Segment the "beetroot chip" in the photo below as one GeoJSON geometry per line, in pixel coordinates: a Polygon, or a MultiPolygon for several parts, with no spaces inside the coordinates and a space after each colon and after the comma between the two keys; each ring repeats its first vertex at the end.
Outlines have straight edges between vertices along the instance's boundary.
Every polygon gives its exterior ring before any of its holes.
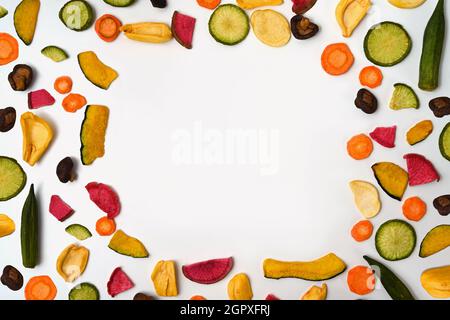
{"type": "Polygon", "coordinates": [[[393,127],[377,127],[374,131],[370,133],[370,137],[375,141],[381,145],[387,148],[394,148],[395,146],[396,131],[397,127],[395,126],[391,126],[393,127]]]}
{"type": "Polygon", "coordinates": [[[269,301],[280,300],[278,297],[273,294],[268,294],[265,299],[265,300],[269,301]]]}
{"type": "Polygon", "coordinates": [[[172,20],[171,27],[174,38],[183,46],[188,49],[192,48],[193,35],[196,23],[196,19],[187,15],[175,11],[173,15],[172,20]]]}
{"type": "Polygon", "coordinates": [[[227,274],[231,271],[233,264],[233,259],[231,256],[230,258],[214,259],[183,266],[182,271],[186,278],[194,282],[202,284],[212,284],[217,282],[225,278],[227,274]]]}
{"type": "Polygon", "coordinates": [[[416,186],[425,184],[440,180],[440,177],[433,165],[430,161],[423,156],[418,154],[408,154],[403,157],[407,162],[407,166],[409,177],[409,186],[416,186]]]}
{"type": "Polygon", "coordinates": [[[95,182],[91,182],[85,187],[89,194],[90,198],[101,210],[107,214],[108,218],[113,219],[119,214],[120,210],[120,203],[119,198],[115,191],[108,186],[104,184],[95,182]]]}
{"type": "Polygon", "coordinates": [[[134,287],[134,283],[132,281],[124,271],[119,267],[117,267],[112,273],[109,280],[107,284],[107,290],[109,295],[113,297],[117,295],[134,287]]]}
{"type": "Polygon", "coordinates": [[[73,214],[74,210],[67,204],[57,195],[52,195],[51,198],[49,208],[49,212],[60,221],[63,221],[73,214]]]}
{"type": "Polygon", "coordinates": [[[28,108],[31,109],[37,109],[45,106],[49,106],[54,104],[55,103],[55,99],[54,98],[48,91],[44,89],[41,89],[36,91],[32,91],[28,93],[28,108]]]}

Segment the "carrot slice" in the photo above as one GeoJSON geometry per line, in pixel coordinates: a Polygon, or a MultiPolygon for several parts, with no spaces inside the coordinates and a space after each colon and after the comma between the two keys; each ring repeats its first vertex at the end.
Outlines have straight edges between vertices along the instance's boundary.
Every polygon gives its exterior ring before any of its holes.
{"type": "Polygon", "coordinates": [[[341,75],[345,73],[350,69],[354,62],[354,57],[349,47],[344,43],[335,43],[327,46],[324,50],[321,57],[322,66],[325,71],[331,75],[341,75]]]}
{"type": "Polygon", "coordinates": [[[374,272],[372,269],[365,266],[357,266],[351,269],[350,269],[347,275],[347,283],[350,291],[359,295],[364,295],[368,294],[374,290],[375,286],[375,277],[374,272]]]}
{"type": "Polygon", "coordinates": [[[120,33],[120,28],[122,25],[121,21],[116,17],[110,14],[106,14],[97,19],[95,26],[95,30],[98,36],[103,40],[107,42],[112,42],[117,38],[120,33]]]}
{"type": "Polygon", "coordinates": [[[57,92],[61,94],[65,94],[69,93],[72,89],[73,84],[72,79],[68,76],[61,76],[56,79],[54,83],[54,88],[57,92]]]}
{"type": "Polygon", "coordinates": [[[348,141],[347,146],[347,151],[350,156],[354,159],[356,160],[360,160],[368,158],[371,154],[373,150],[373,145],[372,141],[367,135],[363,134],[360,134],[353,137],[348,141]]]}
{"type": "Polygon", "coordinates": [[[9,34],[7,33],[0,33],[0,65],[5,65],[17,59],[18,57],[19,52],[19,48],[17,40],[9,34]]]}
{"type": "Polygon", "coordinates": [[[360,73],[359,78],[361,85],[366,86],[373,89],[381,85],[383,79],[383,75],[381,70],[378,68],[374,66],[369,66],[364,68],[363,68],[360,73]]]}
{"type": "Polygon", "coordinates": [[[71,93],[64,98],[62,102],[62,105],[65,110],[65,111],[73,113],[85,106],[87,102],[85,97],[79,94],[77,94],[71,93]]]}
{"type": "Polygon", "coordinates": [[[96,223],[96,230],[99,235],[104,236],[108,236],[113,234],[116,230],[116,224],[114,220],[109,218],[107,216],[100,218],[96,223]]]}
{"type": "Polygon", "coordinates": [[[202,7],[209,9],[215,9],[221,2],[221,0],[197,0],[197,3],[202,7]]]}
{"type": "Polygon", "coordinates": [[[207,300],[206,298],[200,295],[195,295],[191,297],[190,300],[207,300]]]}
{"type": "Polygon", "coordinates": [[[351,235],[356,241],[361,242],[368,240],[371,236],[373,232],[373,224],[368,220],[362,220],[357,223],[352,227],[351,231],[351,235]]]}
{"type": "Polygon", "coordinates": [[[427,211],[427,206],[425,202],[420,198],[416,196],[417,197],[413,197],[406,199],[402,207],[402,210],[405,217],[410,220],[414,221],[418,221],[422,219],[425,215],[427,211]]]}
{"type": "Polygon", "coordinates": [[[49,276],[44,275],[42,276],[37,276],[30,278],[25,288],[25,300],[53,300],[56,296],[57,292],[57,288],[52,280],[49,276]]]}

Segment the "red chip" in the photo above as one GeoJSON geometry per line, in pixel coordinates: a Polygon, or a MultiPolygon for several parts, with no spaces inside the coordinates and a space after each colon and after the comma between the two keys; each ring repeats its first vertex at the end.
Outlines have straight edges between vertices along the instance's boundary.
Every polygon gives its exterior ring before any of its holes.
{"type": "Polygon", "coordinates": [[[416,186],[425,184],[440,180],[440,177],[433,165],[430,161],[423,156],[418,154],[408,154],[403,157],[407,162],[407,166],[409,177],[409,186],[416,186]]]}
{"type": "Polygon", "coordinates": [[[182,271],[186,278],[194,282],[205,284],[210,284],[215,283],[225,278],[227,274],[231,271],[233,264],[233,259],[231,256],[230,258],[214,259],[183,266],[182,271]]]}
{"type": "Polygon", "coordinates": [[[369,134],[372,139],[381,145],[387,148],[394,148],[395,146],[396,131],[397,127],[395,126],[391,126],[393,127],[377,127],[374,131],[369,134]]]}
{"type": "Polygon", "coordinates": [[[265,300],[269,301],[280,300],[278,297],[273,294],[268,294],[265,299],[265,300]]]}
{"type": "Polygon", "coordinates": [[[60,221],[63,221],[73,214],[74,210],[67,204],[57,195],[52,195],[51,198],[49,208],[49,212],[54,216],[60,221]]]}
{"type": "Polygon", "coordinates": [[[109,295],[113,297],[117,295],[134,287],[134,283],[132,281],[124,271],[119,267],[117,267],[113,272],[111,275],[109,280],[107,284],[107,290],[109,295]]]}
{"type": "Polygon", "coordinates": [[[187,15],[179,13],[178,11],[175,11],[172,18],[172,24],[171,26],[174,37],[181,45],[190,50],[192,47],[193,36],[196,22],[196,19],[187,15]]]}
{"type": "Polygon", "coordinates": [[[90,198],[101,210],[107,214],[108,218],[112,219],[116,217],[120,212],[120,203],[119,198],[115,191],[108,186],[104,184],[95,182],[91,182],[85,187],[89,194],[90,198]]]}

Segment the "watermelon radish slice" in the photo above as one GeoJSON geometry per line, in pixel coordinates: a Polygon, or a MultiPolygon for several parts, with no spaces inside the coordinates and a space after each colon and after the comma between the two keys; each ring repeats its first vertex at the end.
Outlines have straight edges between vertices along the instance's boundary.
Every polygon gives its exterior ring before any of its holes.
{"type": "Polygon", "coordinates": [[[188,49],[192,48],[193,35],[195,27],[196,19],[187,15],[182,14],[177,11],[175,11],[172,17],[171,29],[174,37],[181,45],[188,49]]]}
{"type": "Polygon", "coordinates": [[[372,139],[381,145],[387,148],[394,148],[395,146],[396,131],[397,127],[395,126],[391,126],[393,127],[377,127],[374,131],[369,134],[372,139]]]}
{"type": "Polygon", "coordinates": [[[273,294],[268,294],[265,299],[265,300],[269,301],[280,300],[278,297],[273,294]]]}
{"type": "Polygon", "coordinates": [[[416,186],[425,184],[440,180],[440,176],[431,162],[423,156],[418,154],[408,154],[403,157],[407,162],[407,168],[409,176],[409,186],[416,186]]]}
{"type": "Polygon", "coordinates": [[[230,258],[214,259],[200,262],[188,265],[182,266],[182,271],[185,277],[194,282],[202,284],[212,284],[217,282],[221,280],[226,277],[231,270],[233,266],[233,259],[231,256],[230,258]]]}
{"type": "Polygon", "coordinates": [[[132,281],[124,271],[119,267],[117,267],[113,272],[111,275],[109,280],[107,284],[107,290],[109,295],[113,297],[117,295],[134,287],[134,283],[132,281]]]}
{"type": "Polygon", "coordinates": [[[101,210],[107,214],[108,218],[112,219],[116,217],[120,212],[120,203],[119,198],[115,191],[108,186],[104,184],[95,182],[91,182],[85,186],[85,187],[89,194],[90,198],[101,210]]]}
{"type": "Polygon", "coordinates": [[[46,106],[50,106],[54,104],[55,103],[55,99],[54,98],[48,91],[44,89],[41,89],[36,91],[32,91],[28,93],[28,108],[31,109],[37,109],[46,106]]]}
{"type": "Polygon", "coordinates": [[[74,213],[74,210],[67,204],[57,195],[52,195],[51,198],[49,208],[49,212],[61,222],[65,220],[74,213]]]}

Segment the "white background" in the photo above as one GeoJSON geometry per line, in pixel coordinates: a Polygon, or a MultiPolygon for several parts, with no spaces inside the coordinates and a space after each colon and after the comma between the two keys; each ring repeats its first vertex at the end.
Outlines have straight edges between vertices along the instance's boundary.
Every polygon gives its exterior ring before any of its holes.
{"type": "MultiPolygon", "coordinates": [[[[56,96],[56,105],[35,111],[51,122],[56,134],[50,149],[33,169],[21,160],[21,134],[19,122],[10,132],[0,134],[0,154],[18,159],[28,175],[28,185],[18,197],[0,204],[0,211],[14,219],[18,228],[13,235],[0,239],[0,268],[7,264],[18,267],[27,281],[31,276],[49,274],[58,287],[57,299],[66,299],[72,284],[66,284],[56,271],[55,265],[58,254],[75,240],[63,230],[69,224],[80,223],[88,227],[95,236],[83,242],[91,254],[87,269],[78,282],[92,282],[100,289],[102,299],[108,299],[106,283],[113,269],[120,265],[136,284],[135,288],[120,295],[115,299],[130,299],[139,291],[155,294],[149,275],[159,259],[175,259],[178,265],[179,298],[186,299],[197,293],[211,299],[227,299],[226,284],[238,271],[248,273],[257,300],[272,292],[283,299],[297,299],[312,283],[298,279],[272,280],[263,278],[262,261],[269,257],[286,260],[311,260],[333,251],[345,260],[349,267],[364,263],[364,253],[381,260],[375,250],[373,238],[362,244],[354,242],[349,234],[350,227],[360,219],[347,184],[352,179],[364,179],[375,183],[370,167],[376,161],[393,161],[405,167],[403,154],[413,152],[424,154],[433,162],[442,176],[442,182],[408,189],[405,196],[420,195],[429,205],[428,215],[420,222],[415,224],[419,243],[430,228],[449,220],[438,215],[431,204],[436,196],[449,192],[449,162],[441,157],[437,146],[438,136],[447,120],[434,118],[427,105],[430,98],[449,93],[450,53],[446,50],[442,65],[443,80],[440,89],[432,94],[421,92],[417,89],[418,68],[424,27],[437,1],[430,0],[418,9],[406,10],[397,9],[384,0],[375,0],[372,10],[350,39],[343,38],[335,20],[334,11],[337,0],[322,0],[307,14],[322,28],[318,36],[307,41],[291,40],[287,46],[276,49],[265,46],[251,33],[239,46],[229,47],[216,43],[208,33],[207,23],[211,12],[198,6],[194,0],[169,0],[169,7],[162,10],[153,8],[148,0],[140,0],[130,8],[113,8],[100,1],[92,1],[98,16],[107,13],[116,14],[122,22],[159,21],[170,23],[172,12],[176,9],[197,18],[193,50],[187,50],[174,41],[161,45],[134,42],[122,36],[111,44],[99,39],[92,28],[81,33],[66,29],[57,17],[64,1],[43,1],[34,42],[28,48],[20,42],[20,56],[16,63],[27,63],[34,67],[37,77],[32,89],[46,88],[56,96]],[[273,129],[279,131],[279,173],[262,177],[258,166],[176,166],[172,160],[173,135],[178,129],[192,131],[196,121],[210,129],[273,129]],[[370,26],[385,19],[402,23],[413,38],[412,52],[404,62],[392,68],[383,69],[385,78],[382,86],[374,91],[379,100],[379,111],[371,117],[356,109],[352,103],[359,87],[358,74],[361,68],[369,64],[363,53],[362,41],[370,26]],[[79,132],[84,110],[71,115],[61,108],[62,96],[53,91],[53,81],[59,75],[70,75],[74,81],[73,92],[84,94],[90,104],[106,104],[111,110],[105,157],[88,167],[78,165],[78,178],[74,183],[61,184],[54,173],[57,163],[67,155],[79,159],[79,132]],[[106,247],[109,239],[95,234],[95,221],[104,215],[89,199],[84,187],[90,181],[106,182],[117,190],[122,203],[122,211],[116,221],[119,228],[143,241],[150,253],[149,259],[135,259],[119,255],[106,247]],[[34,270],[22,268],[20,249],[20,221],[21,209],[31,182],[35,183],[41,206],[41,261],[34,270]],[[398,128],[396,149],[386,149],[376,144],[372,157],[356,163],[345,152],[346,142],[352,135],[395,124],[398,128]],[[229,256],[235,257],[235,267],[222,282],[207,286],[191,282],[181,275],[181,265],[208,259],[229,256]],[[108,91],[99,89],[86,80],[78,67],[76,54],[86,50],[94,50],[104,62],[115,68],[121,74],[108,91]],[[326,44],[342,41],[349,45],[356,57],[352,70],[341,77],[330,77],[321,69],[320,56],[326,44]],[[392,87],[395,82],[406,82],[418,90],[422,106],[419,110],[392,111],[387,107],[392,87]],[[422,119],[432,119],[436,129],[427,140],[410,148],[405,141],[406,130],[422,119]],[[51,194],[58,194],[77,212],[62,224],[47,211],[51,194]],[[70,53],[70,60],[56,64],[41,55],[40,50],[47,45],[59,45],[70,53]]],[[[417,298],[428,299],[428,295],[420,286],[420,273],[427,268],[449,264],[449,252],[445,251],[425,259],[418,258],[418,247],[407,260],[386,264],[405,280],[417,298]]],[[[19,115],[27,110],[27,94],[11,91],[6,77],[15,64],[0,67],[1,107],[14,106],[19,115]]],[[[380,192],[383,204],[382,212],[373,221],[376,227],[388,219],[402,218],[401,203],[380,192]]],[[[328,282],[330,299],[358,299],[347,289],[345,273],[328,282]]],[[[1,2],[11,13],[0,21],[0,30],[15,35],[12,25],[13,12],[18,0],[1,2]]],[[[23,299],[23,289],[15,293],[0,285],[0,299],[23,299]]],[[[375,299],[389,298],[382,288],[364,298],[375,299]]],[[[276,9],[291,18],[290,0],[276,9]]]]}

